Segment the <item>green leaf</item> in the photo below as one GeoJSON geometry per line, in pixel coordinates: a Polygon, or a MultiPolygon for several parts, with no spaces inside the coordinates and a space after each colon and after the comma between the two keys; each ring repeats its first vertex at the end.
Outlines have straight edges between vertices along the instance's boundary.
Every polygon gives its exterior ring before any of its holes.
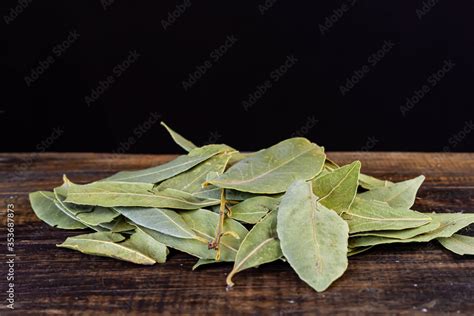
{"type": "MultiPolygon", "coordinates": [[[[173,130],[163,122],[161,122],[161,125],[164,126],[169,133],[172,138],[175,142],[177,144],[185,150],[189,152],[197,148],[197,146],[173,130]]],[[[245,154],[237,152],[237,151],[230,147],[228,147],[231,151],[235,152],[231,155],[229,163],[232,165],[246,157],[249,154],[245,154]]]]}
{"type": "Polygon", "coordinates": [[[120,215],[120,216],[115,219],[112,222],[99,224],[102,227],[109,231],[117,233],[128,233],[134,230],[135,230],[135,226],[129,224],[124,217],[120,215]]]}
{"type": "Polygon", "coordinates": [[[474,214],[462,213],[431,213],[426,215],[433,217],[433,221],[436,221],[440,223],[439,228],[421,235],[415,237],[411,239],[406,239],[416,242],[425,242],[433,240],[434,238],[447,237],[451,237],[455,233],[464,228],[474,223],[474,214]]]}
{"type": "Polygon", "coordinates": [[[192,193],[193,196],[197,198],[209,200],[220,200],[220,196],[222,189],[212,185],[208,185],[196,192],[192,193]]]}
{"type": "Polygon", "coordinates": [[[406,239],[385,238],[381,237],[369,236],[365,237],[351,238],[350,243],[350,247],[354,247],[373,246],[383,244],[399,243],[422,242],[428,242],[435,239],[444,237],[445,238],[450,237],[457,232],[470,224],[474,223],[474,214],[450,213],[442,214],[430,213],[429,216],[435,221],[440,223],[439,228],[424,234],[419,235],[412,238],[406,239]]]}
{"type": "Polygon", "coordinates": [[[236,151],[232,153],[231,159],[229,161],[229,165],[231,166],[252,155],[254,154],[252,153],[242,153],[236,150],[236,151]]]}
{"type": "Polygon", "coordinates": [[[172,178],[168,179],[157,186],[157,190],[163,190],[169,188],[180,190],[186,192],[193,193],[203,190],[202,184],[206,181],[207,174],[214,173],[223,174],[231,156],[230,154],[219,154],[196,166],[191,169],[172,178]]]}
{"type": "MultiPolygon", "coordinates": [[[[203,209],[193,211],[180,213],[183,219],[194,232],[199,236],[211,242],[214,238],[215,232],[219,219],[219,215],[211,211],[203,209]]],[[[232,236],[224,235],[221,240],[222,250],[227,249],[233,254],[232,257],[234,257],[244,237],[247,235],[248,231],[241,223],[227,217],[224,222],[223,231],[224,233],[230,231],[235,233],[239,238],[237,239],[232,236]]]]}
{"type": "Polygon", "coordinates": [[[312,178],[321,172],[325,159],[324,149],[316,145],[303,138],[292,138],[281,142],[267,149],[262,150],[242,160],[231,167],[222,175],[218,178],[210,181],[210,183],[222,188],[228,188],[246,192],[265,194],[280,193],[285,191],[294,180],[307,180],[312,178]]]}
{"type": "Polygon", "coordinates": [[[378,201],[370,201],[356,198],[350,210],[342,215],[349,225],[350,231],[351,234],[368,231],[389,230],[399,230],[421,226],[431,222],[431,217],[425,214],[407,209],[394,208],[390,207],[387,203],[378,201]]]}
{"type": "Polygon", "coordinates": [[[96,206],[91,212],[79,213],[76,216],[80,221],[89,225],[96,226],[104,223],[108,223],[114,220],[114,219],[120,215],[111,208],[107,208],[96,206]]]}
{"type": "Polygon", "coordinates": [[[57,246],[59,247],[68,248],[87,254],[110,257],[139,264],[149,265],[158,262],[164,262],[166,257],[167,251],[165,246],[159,243],[140,231],[136,231],[127,241],[121,234],[109,232],[100,232],[76,236],[67,238],[65,242],[57,246]]]}
{"type": "Polygon", "coordinates": [[[277,211],[272,211],[253,227],[242,242],[236,256],[234,266],[227,278],[227,283],[229,286],[233,286],[232,278],[236,274],[244,270],[277,260],[283,256],[280,246],[277,234],[277,211]]]}
{"type": "MultiPolygon", "coordinates": [[[[189,152],[197,148],[197,146],[173,130],[169,127],[163,122],[161,122],[161,125],[165,127],[176,144],[177,144],[185,150],[189,152]]],[[[232,165],[239,161],[248,156],[248,154],[241,153],[234,150],[231,147],[227,147],[235,152],[231,155],[230,162],[228,162],[232,165]]]]}
{"type": "MultiPolygon", "coordinates": [[[[199,198],[219,200],[220,201],[222,189],[214,185],[208,184],[208,182],[217,178],[223,173],[221,172],[210,172],[206,177],[206,182],[203,188],[198,191],[193,193],[193,195],[199,198]]],[[[239,191],[230,189],[225,189],[225,197],[227,201],[243,201],[250,198],[260,196],[260,195],[252,193],[239,191]]]]}
{"type": "Polygon", "coordinates": [[[340,277],[346,269],[348,264],[347,254],[348,244],[348,227],[345,221],[333,211],[328,209],[318,202],[312,190],[311,184],[303,181],[297,181],[289,187],[280,204],[278,211],[277,229],[282,251],[286,259],[302,280],[309,284],[312,288],[319,292],[328,288],[330,284],[340,277]]]}
{"type": "Polygon", "coordinates": [[[125,241],[126,246],[133,248],[149,257],[153,259],[158,263],[165,263],[167,256],[169,252],[168,248],[163,244],[157,241],[138,227],[136,227],[135,232],[129,239],[125,241]]]}
{"type": "Polygon", "coordinates": [[[417,192],[419,188],[423,182],[425,178],[424,176],[419,176],[419,177],[409,180],[393,184],[387,187],[376,188],[372,190],[359,194],[358,197],[368,200],[373,200],[382,201],[388,203],[391,207],[398,208],[411,208],[414,204],[417,192]]]}
{"type": "Polygon", "coordinates": [[[161,233],[180,238],[194,238],[196,235],[188,226],[181,216],[173,210],[157,208],[126,207],[115,207],[114,209],[134,223],[143,227],[157,231],[161,233]]]}
{"type": "Polygon", "coordinates": [[[164,126],[172,138],[175,142],[177,144],[185,150],[189,152],[194,149],[198,147],[190,141],[186,139],[182,136],[173,130],[169,127],[163,122],[161,122],[161,125],[164,126]]]}
{"type": "MultiPolygon", "coordinates": [[[[251,198],[260,196],[262,195],[247,192],[243,192],[235,190],[230,189],[226,189],[225,192],[225,196],[226,200],[231,201],[244,201],[251,198]]],[[[280,194],[276,195],[272,195],[275,196],[280,196],[280,194]]],[[[220,188],[217,189],[221,190],[220,188]]]]}
{"type": "MultiPolygon", "coordinates": [[[[216,255],[216,251],[214,249],[208,250],[208,240],[201,238],[198,236],[192,239],[187,239],[179,238],[171,236],[152,230],[148,229],[144,227],[139,227],[146,233],[159,242],[164,244],[169,247],[189,254],[198,258],[207,259],[214,259],[216,255]]],[[[228,250],[223,251],[226,255],[225,258],[229,259],[228,250]]]]}
{"type": "Polygon", "coordinates": [[[153,191],[153,184],[141,183],[119,182],[108,182],[100,181],[85,185],[72,185],[69,189],[66,202],[84,205],[93,205],[106,207],[133,206],[184,209],[195,209],[218,204],[220,201],[212,200],[204,200],[198,199],[186,192],[170,189],[166,189],[162,191],[153,191]]]}
{"type": "Polygon", "coordinates": [[[331,172],[339,168],[340,166],[335,162],[331,159],[327,157],[326,156],[326,160],[324,166],[324,170],[328,170],[326,171],[331,172]]]}
{"type": "Polygon", "coordinates": [[[85,214],[93,211],[93,206],[87,205],[77,205],[72,203],[68,203],[65,201],[66,197],[61,194],[66,194],[70,186],[75,185],[65,178],[64,177],[65,181],[63,185],[54,189],[55,201],[56,206],[65,214],[73,219],[78,221],[85,226],[90,228],[96,231],[105,231],[109,230],[99,225],[91,225],[86,222],[81,220],[78,216],[78,214],[85,214]]]}
{"type": "Polygon", "coordinates": [[[55,227],[62,229],[82,229],[87,227],[81,223],[70,216],[66,214],[58,207],[56,203],[56,199],[54,193],[45,191],[38,191],[29,194],[31,206],[37,217],[49,225],[55,227]]]}
{"type": "MultiPolygon", "coordinates": [[[[64,173],[62,180],[63,178],[63,182],[62,185],[55,188],[54,189],[55,196],[58,195],[65,197],[67,196],[67,193],[70,186],[74,184],[69,180],[65,174],[64,173]]],[[[92,209],[89,210],[92,211],[92,209]]]]}
{"type": "Polygon", "coordinates": [[[366,251],[370,250],[373,247],[371,246],[367,246],[369,247],[364,247],[350,248],[349,247],[347,256],[350,257],[356,255],[357,255],[366,251]]]}
{"type": "Polygon", "coordinates": [[[193,265],[192,269],[193,271],[200,267],[204,265],[208,265],[217,263],[218,262],[213,259],[198,259],[198,261],[193,265]]]}
{"type": "Polygon", "coordinates": [[[74,219],[81,221],[77,217],[78,214],[92,212],[94,209],[94,207],[90,205],[77,205],[65,202],[70,186],[79,186],[71,182],[64,174],[63,179],[63,183],[61,186],[54,188],[54,194],[56,201],[59,205],[60,208],[68,214],[70,214],[74,219]]]}
{"type": "Polygon", "coordinates": [[[368,190],[372,190],[378,188],[388,187],[393,184],[393,183],[387,180],[381,180],[371,176],[361,173],[359,177],[359,183],[361,187],[368,190]]]}
{"type": "Polygon", "coordinates": [[[387,238],[406,239],[412,238],[419,235],[430,232],[440,227],[440,223],[434,220],[422,226],[407,229],[395,230],[390,230],[372,231],[353,234],[352,233],[351,238],[353,237],[374,236],[387,238]]]}
{"type": "Polygon", "coordinates": [[[449,250],[457,254],[462,255],[474,255],[474,237],[469,236],[465,236],[457,234],[455,234],[450,237],[444,238],[437,238],[438,242],[444,247],[449,250]]]}
{"type": "Polygon", "coordinates": [[[354,201],[357,191],[358,185],[358,181],[361,165],[360,161],[356,161],[348,165],[339,168],[323,176],[317,178],[312,181],[314,194],[319,198],[319,202],[328,208],[332,209],[340,214],[348,210],[354,201]]]}
{"type": "Polygon", "coordinates": [[[225,151],[231,151],[229,147],[225,145],[209,145],[194,149],[187,155],[180,156],[169,162],[158,166],[136,171],[123,171],[116,174],[101,181],[139,182],[146,183],[157,183],[170,178],[188,170],[208,159],[216,155],[225,151]]]}
{"type": "Polygon", "coordinates": [[[246,223],[253,224],[257,223],[261,219],[269,212],[277,209],[280,202],[280,199],[264,196],[256,196],[258,197],[253,197],[239,203],[231,207],[231,213],[228,215],[232,218],[246,223]]]}
{"type": "Polygon", "coordinates": [[[90,205],[78,205],[71,203],[65,202],[70,186],[79,186],[75,184],[66,177],[66,175],[63,175],[63,183],[61,186],[54,188],[54,193],[56,202],[61,209],[65,213],[89,227],[92,227],[93,225],[88,224],[80,219],[77,215],[80,214],[84,214],[88,213],[93,212],[95,207],[90,205]]]}
{"type": "MultiPolygon", "coordinates": [[[[203,199],[219,200],[220,202],[220,197],[222,189],[216,186],[212,185],[206,185],[202,190],[192,193],[195,197],[203,199]]],[[[225,189],[225,197],[227,201],[243,201],[255,197],[261,196],[262,195],[247,192],[243,192],[235,190],[229,189],[225,189]]],[[[274,194],[276,195],[271,195],[271,197],[278,197],[282,194],[274,194]]]]}
{"type": "MultiPolygon", "coordinates": [[[[202,259],[215,259],[216,255],[216,250],[207,248],[209,244],[214,238],[215,232],[219,219],[219,215],[207,210],[202,209],[194,211],[182,212],[181,214],[183,218],[188,225],[196,234],[195,239],[188,239],[178,238],[164,234],[143,227],[144,231],[158,241],[170,247],[181,251],[202,259]]],[[[234,261],[237,252],[241,242],[248,232],[247,229],[236,221],[227,218],[224,223],[224,231],[233,231],[241,238],[236,240],[233,236],[227,235],[223,236],[220,243],[221,249],[221,261],[234,261]]]]}

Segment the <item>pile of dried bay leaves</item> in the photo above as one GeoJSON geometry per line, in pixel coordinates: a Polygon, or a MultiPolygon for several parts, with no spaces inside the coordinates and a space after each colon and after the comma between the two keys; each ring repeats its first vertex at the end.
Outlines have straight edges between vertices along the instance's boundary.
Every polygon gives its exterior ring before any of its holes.
{"type": "Polygon", "coordinates": [[[301,279],[317,291],[323,291],[347,269],[349,256],[361,253],[376,245],[392,243],[427,242],[435,239],[446,248],[458,254],[474,254],[474,237],[454,234],[474,222],[474,214],[452,213],[423,213],[412,210],[417,191],[424,180],[424,176],[398,183],[379,180],[360,173],[361,163],[357,161],[342,167],[327,159],[323,148],[303,138],[291,138],[255,153],[245,154],[221,143],[197,147],[162,123],[177,143],[189,153],[164,164],[142,170],[120,172],[102,180],[83,185],[75,184],[64,177],[64,184],[50,192],[42,191],[30,193],[31,205],[37,216],[49,225],[63,229],[91,229],[96,232],[67,238],[59,247],[69,248],[88,254],[106,256],[139,264],[164,263],[170,247],[200,258],[194,267],[219,261],[233,262],[234,266],[227,278],[227,285],[232,286],[235,275],[243,270],[278,260],[287,261],[301,279]]]}

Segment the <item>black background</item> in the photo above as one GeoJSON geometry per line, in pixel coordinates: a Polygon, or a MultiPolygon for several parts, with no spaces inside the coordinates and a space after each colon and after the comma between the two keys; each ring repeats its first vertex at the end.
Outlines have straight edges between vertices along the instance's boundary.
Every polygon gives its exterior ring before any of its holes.
{"type": "Polygon", "coordinates": [[[424,1],[336,1],[314,2],[267,1],[268,10],[261,12],[264,1],[190,1],[190,6],[165,28],[163,24],[182,1],[93,1],[32,1],[15,17],[6,23],[18,1],[2,1],[1,39],[2,43],[1,74],[3,78],[0,121],[2,125],[1,151],[69,151],[169,153],[180,152],[157,122],[149,127],[145,123],[155,113],[172,127],[198,144],[210,142],[224,142],[242,150],[255,150],[296,134],[302,134],[330,150],[474,151],[474,132],[468,123],[473,119],[474,30],[474,3],[470,1],[425,1],[435,5],[421,16],[424,1]],[[298,60],[258,101],[246,110],[242,103],[266,80],[271,80],[271,73],[285,62],[289,55],[298,60]],[[403,115],[401,108],[446,61],[450,61],[455,65],[413,108],[403,115]],[[109,76],[114,76],[114,68],[126,59],[131,50],[140,55],[89,107],[84,99],[109,76]],[[208,59],[213,64],[192,87],[185,90],[182,83],[208,59]],[[365,65],[371,70],[343,96],[339,87],[365,65]],[[25,80],[50,55],[55,60],[29,87],[25,80]],[[228,35],[238,39],[218,61],[212,60],[211,53],[225,43],[228,35]],[[369,57],[381,49],[387,40],[394,45],[375,66],[370,66],[369,57]],[[69,33],[75,31],[81,35],[58,57],[54,48],[67,39],[69,33]],[[331,18],[335,21],[323,33],[319,27],[331,18]],[[335,13],[345,3],[349,9],[338,17],[335,13]],[[135,130],[141,126],[147,131],[137,134],[135,130]],[[63,131],[58,136],[54,129],[63,131]]]}

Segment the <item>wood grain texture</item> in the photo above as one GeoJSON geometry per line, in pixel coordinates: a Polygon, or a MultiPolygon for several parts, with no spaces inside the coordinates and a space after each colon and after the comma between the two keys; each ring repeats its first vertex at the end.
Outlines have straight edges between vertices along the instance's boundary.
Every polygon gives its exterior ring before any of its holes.
{"type": "MultiPolygon", "coordinates": [[[[55,244],[76,233],[52,228],[37,219],[29,206],[27,193],[38,190],[50,190],[61,183],[61,176],[66,173],[70,179],[80,183],[94,181],[120,170],[142,168],[170,161],[174,156],[49,153],[45,154],[0,154],[0,187],[2,226],[2,236],[5,236],[5,214],[8,202],[15,204],[16,244],[15,288],[16,292],[15,314],[91,314],[104,313],[117,315],[128,314],[320,314],[409,314],[429,312],[436,314],[474,314],[474,258],[457,256],[441,248],[438,244],[392,245],[377,247],[368,252],[351,258],[348,271],[328,291],[318,294],[301,281],[286,263],[280,262],[245,271],[235,277],[236,287],[229,291],[225,290],[225,276],[231,269],[230,263],[207,266],[191,272],[195,259],[185,254],[173,251],[166,264],[144,267],[111,259],[85,255],[71,250],[56,248],[55,244]]],[[[422,211],[450,212],[455,211],[474,212],[474,154],[396,153],[331,153],[329,157],[342,164],[358,159],[362,161],[363,172],[398,182],[424,173],[428,178],[420,190],[415,209],[422,211]]],[[[11,314],[5,307],[6,265],[2,265],[0,284],[2,300],[0,315],[11,314]]],[[[5,238],[1,237],[2,261],[6,260],[5,238]]],[[[468,228],[464,233],[474,235],[468,228]]]]}

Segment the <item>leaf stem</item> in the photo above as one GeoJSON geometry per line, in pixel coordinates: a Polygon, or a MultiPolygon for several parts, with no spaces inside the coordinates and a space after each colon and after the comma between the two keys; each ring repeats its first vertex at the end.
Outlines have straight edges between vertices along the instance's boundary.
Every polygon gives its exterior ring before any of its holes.
{"type": "Polygon", "coordinates": [[[216,256],[215,260],[220,262],[220,244],[221,238],[224,234],[224,222],[226,213],[227,205],[226,207],[227,202],[225,198],[225,189],[222,189],[221,192],[220,204],[219,215],[219,219],[218,224],[216,229],[216,233],[215,237],[213,241],[209,243],[208,248],[211,249],[215,249],[216,251],[216,256]]]}

